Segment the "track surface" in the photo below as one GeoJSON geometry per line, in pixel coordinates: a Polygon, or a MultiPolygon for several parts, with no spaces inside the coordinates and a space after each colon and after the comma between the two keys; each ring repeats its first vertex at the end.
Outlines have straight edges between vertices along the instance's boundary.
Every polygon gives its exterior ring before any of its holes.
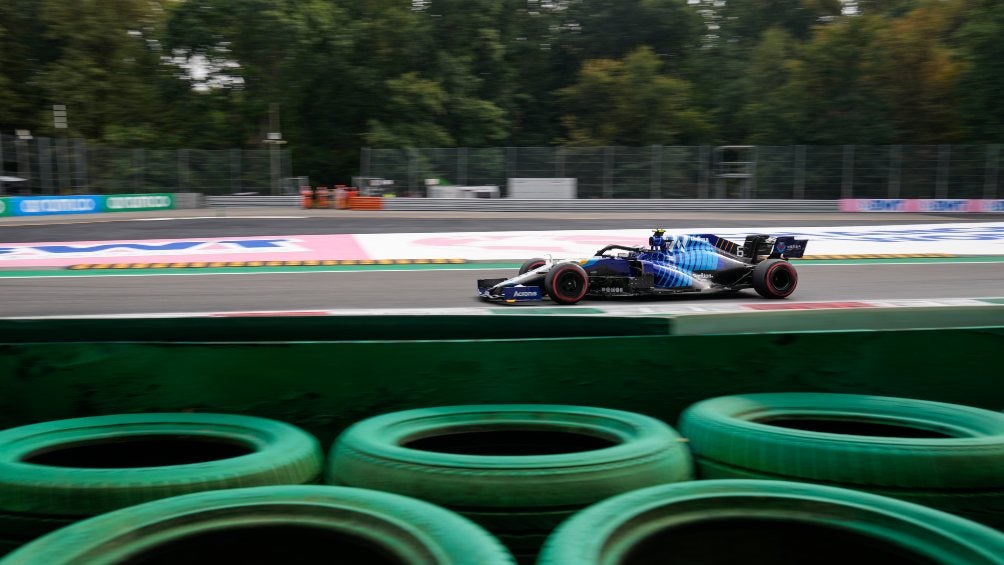
{"type": "MultiPolygon", "coordinates": [[[[0,316],[90,315],[111,314],[221,311],[356,309],[363,308],[468,307],[484,304],[475,298],[475,279],[510,275],[511,270],[473,270],[469,268],[460,270],[267,273],[220,275],[179,274],[56,278],[0,278],[0,316]]],[[[174,211],[175,216],[204,216],[200,218],[147,222],[141,214],[109,220],[106,216],[13,222],[9,217],[0,222],[0,242],[64,241],[328,233],[380,233],[637,228],[655,226],[684,227],[751,227],[764,224],[814,226],[977,221],[1000,221],[1001,215],[989,217],[929,215],[904,218],[887,215],[834,215],[813,214],[771,215],[677,214],[654,217],[639,215],[532,217],[525,215],[460,217],[422,214],[407,217],[360,214],[263,210],[234,211],[174,211]],[[263,216],[288,216],[268,219],[263,216]]],[[[799,265],[799,288],[790,300],[806,301],[988,297],[1004,295],[1004,263],[938,264],[799,265]]],[[[659,300],[682,301],[748,302],[761,300],[750,290],[727,298],[689,295],[659,300]]],[[[604,308],[639,304],[636,300],[602,300],[604,308]]]]}
{"type": "MultiPolygon", "coordinates": [[[[0,279],[0,295],[4,296],[2,316],[81,315],[176,312],[347,309],[365,308],[468,307],[484,304],[475,297],[475,279],[513,275],[515,270],[378,271],[209,275],[107,276],[95,277],[0,279]]],[[[789,300],[814,301],[877,299],[916,299],[992,297],[1004,295],[1004,263],[962,264],[951,263],[921,264],[829,265],[819,263],[799,265],[799,288],[789,300]]],[[[761,300],[751,291],[744,291],[736,297],[726,297],[686,295],[659,299],[694,303],[703,300],[740,303],[761,300]]],[[[604,307],[639,304],[640,299],[602,299],[604,307]]],[[[515,307],[534,307],[529,303],[515,307]]]]}

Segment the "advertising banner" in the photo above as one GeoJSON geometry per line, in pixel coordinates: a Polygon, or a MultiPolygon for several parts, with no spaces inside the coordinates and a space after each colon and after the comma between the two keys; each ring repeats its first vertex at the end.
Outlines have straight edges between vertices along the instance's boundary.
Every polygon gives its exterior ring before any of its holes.
{"type": "Polygon", "coordinates": [[[10,210],[10,214],[16,216],[33,216],[63,214],[86,214],[102,212],[102,197],[94,196],[43,196],[41,197],[15,197],[9,198],[7,203],[10,210]]]}
{"type": "Polygon", "coordinates": [[[100,196],[94,195],[16,197],[2,199],[3,205],[0,209],[0,215],[29,216],[64,214],[84,214],[110,212],[127,212],[169,210],[175,208],[175,199],[173,194],[160,193],[156,194],[129,194],[100,196]]]}
{"type": "Polygon", "coordinates": [[[980,199],[840,199],[840,210],[846,212],[894,212],[927,213],[945,212],[954,213],[1004,213],[1004,200],[980,199]]]}
{"type": "Polygon", "coordinates": [[[108,212],[150,211],[174,209],[175,202],[173,194],[128,194],[126,195],[112,195],[104,197],[104,210],[108,212]]]}

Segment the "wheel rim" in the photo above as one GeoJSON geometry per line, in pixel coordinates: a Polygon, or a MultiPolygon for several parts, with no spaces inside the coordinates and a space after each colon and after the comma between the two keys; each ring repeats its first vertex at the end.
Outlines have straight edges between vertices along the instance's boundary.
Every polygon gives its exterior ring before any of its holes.
{"type": "Polygon", "coordinates": [[[582,285],[582,281],[578,274],[572,271],[567,271],[559,274],[557,282],[555,286],[557,291],[564,296],[569,297],[576,297],[581,293],[582,285]]]}
{"type": "Polygon", "coordinates": [[[790,271],[782,265],[780,264],[773,269],[769,275],[768,280],[771,288],[780,293],[783,293],[789,290],[793,284],[793,277],[790,271]]]}

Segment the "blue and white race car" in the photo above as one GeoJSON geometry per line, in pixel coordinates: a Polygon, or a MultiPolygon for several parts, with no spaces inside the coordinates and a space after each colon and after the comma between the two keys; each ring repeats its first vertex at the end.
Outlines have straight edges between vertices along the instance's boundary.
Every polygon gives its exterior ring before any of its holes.
{"type": "Polygon", "coordinates": [[[657,229],[649,239],[649,247],[634,247],[613,244],[602,248],[589,258],[575,261],[534,258],[524,262],[515,278],[479,279],[477,283],[480,298],[492,301],[517,302],[548,298],[559,304],[574,304],[588,296],[599,297],[656,295],[714,291],[734,291],[752,288],[764,298],[785,299],[795,290],[798,279],[797,272],[787,259],[803,257],[807,241],[790,236],[748,235],[742,245],[711,234],[698,234],[664,237],[665,230],[657,229]]]}

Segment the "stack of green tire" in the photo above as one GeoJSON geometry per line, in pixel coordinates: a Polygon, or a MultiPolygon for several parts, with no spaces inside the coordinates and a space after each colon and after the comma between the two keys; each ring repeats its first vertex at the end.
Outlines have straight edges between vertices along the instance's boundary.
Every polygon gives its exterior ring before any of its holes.
{"type": "Polygon", "coordinates": [[[425,502],[393,494],[361,489],[316,485],[230,489],[184,495],[137,505],[84,520],[35,540],[0,560],[1,565],[122,565],[140,563],[147,565],[335,563],[366,565],[511,565],[514,560],[497,539],[462,516],[425,502]]]}
{"type": "Polygon", "coordinates": [[[861,490],[905,500],[943,510],[1004,530],[1004,413],[932,401],[873,396],[815,393],[776,393],[717,397],[693,405],[683,412],[677,427],[688,438],[701,479],[770,479],[802,481],[861,490]]]}
{"type": "Polygon", "coordinates": [[[588,407],[528,404],[457,406],[409,410],[374,417],[351,426],[335,440],[326,468],[326,479],[333,484],[387,491],[425,500],[459,512],[498,536],[522,562],[530,562],[554,527],[582,508],[613,495],[653,485],[691,480],[694,475],[690,452],[677,433],[663,422],[636,413],[588,407]]]}
{"type": "Polygon", "coordinates": [[[0,432],[0,555],[45,533],[89,517],[149,501],[203,491],[269,485],[294,485],[319,481],[324,457],[318,441],[305,431],[285,423],[262,418],[224,414],[163,413],[101,416],[54,421],[13,428],[0,432]]]}
{"type": "Polygon", "coordinates": [[[850,563],[953,565],[1001,565],[1004,561],[1004,533],[959,517],[913,503],[853,490],[806,483],[764,480],[700,480],[647,488],[616,496],[583,510],[561,525],[547,541],[537,565],[575,565],[679,563],[710,565],[773,565],[781,563],[824,565],[846,565],[850,563]]]}

